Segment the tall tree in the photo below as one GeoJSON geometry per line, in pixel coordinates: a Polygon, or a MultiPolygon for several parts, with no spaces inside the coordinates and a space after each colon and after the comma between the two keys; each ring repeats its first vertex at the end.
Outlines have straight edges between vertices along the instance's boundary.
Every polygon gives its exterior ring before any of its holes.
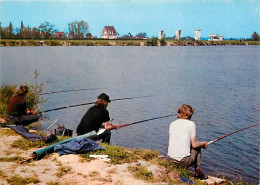
{"type": "Polygon", "coordinates": [[[1,25],[2,23],[0,21],[0,39],[3,38],[3,30],[1,25]]]}
{"type": "Polygon", "coordinates": [[[84,38],[84,37],[88,32],[89,26],[88,28],[88,23],[84,21],[81,20],[80,22],[75,21],[71,23],[68,23],[69,31],[70,38],[71,37],[75,39],[80,39],[84,38]]]}
{"type": "Polygon", "coordinates": [[[38,27],[43,34],[44,34],[44,38],[50,38],[50,37],[55,31],[54,29],[54,25],[50,24],[50,23],[46,21],[43,23],[38,27]]]}
{"type": "Polygon", "coordinates": [[[8,28],[8,37],[11,38],[13,37],[13,27],[11,21],[8,28]]]}
{"type": "Polygon", "coordinates": [[[22,20],[21,23],[20,33],[18,34],[20,38],[24,38],[24,25],[22,20]]]}
{"type": "Polygon", "coordinates": [[[258,33],[254,32],[251,37],[253,37],[251,38],[255,41],[260,41],[260,37],[258,33]]]}
{"type": "Polygon", "coordinates": [[[24,25],[22,20],[21,23],[21,32],[24,28],[24,25]]]}

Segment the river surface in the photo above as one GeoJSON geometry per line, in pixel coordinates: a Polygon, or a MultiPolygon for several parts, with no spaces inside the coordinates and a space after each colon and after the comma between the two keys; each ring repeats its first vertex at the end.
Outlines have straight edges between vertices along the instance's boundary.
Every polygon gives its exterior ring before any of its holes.
{"type": "MultiPolygon", "coordinates": [[[[117,101],[112,101],[108,108],[113,123],[122,124],[129,123],[176,113],[179,106],[185,103],[192,105],[195,110],[192,120],[196,123],[198,140],[210,141],[235,130],[259,123],[260,108],[259,104],[260,86],[259,82],[260,46],[223,46],[189,47],[98,47],[1,47],[1,84],[13,84],[34,83],[34,72],[36,68],[39,72],[38,83],[45,82],[43,92],[77,89],[89,89],[69,92],[42,95],[43,99],[48,97],[49,101],[42,105],[42,110],[90,102],[94,102],[99,94],[103,92],[107,93],[111,99],[136,97],[141,96],[151,96],[137,99],[128,99],[117,101]]],[[[259,162],[260,130],[259,126],[247,129],[225,138],[211,145],[207,149],[202,151],[202,170],[208,174],[215,175],[219,173],[232,179],[242,179],[242,181],[255,184],[259,184],[259,162]]],[[[156,149],[166,156],[168,145],[168,131],[170,123],[177,118],[175,116],[149,121],[122,128],[117,131],[112,131],[112,143],[118,145],[126,147],[156,149]]],[[[67,128],[75,130],[81,118],[91,105],[85,105],[46,113],[40,120],[40,128],[45,129],[58,118],[62,119],[57,124],[64,124],[67,128]]],[[[57,128],[56,124],[51,129],[57,128]]]]}

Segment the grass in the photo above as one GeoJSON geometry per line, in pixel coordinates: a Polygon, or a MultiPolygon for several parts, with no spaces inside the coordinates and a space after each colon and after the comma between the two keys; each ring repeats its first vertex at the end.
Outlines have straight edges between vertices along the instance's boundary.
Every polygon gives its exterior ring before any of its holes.
{"type": "Polygon", "coordinates": [[[57,174],[56,172],[57,177],[61,178],[63,176],[67,174],[71,171],[71,167],[69,166],[62,166],[60,167],[59,168],[57,174]]]}
{"type": "MultiPolygon", "coordinates": [[[[114,46],[112,45],[121,46],[140,46],[142,42],[146,46],[157,46],[158,39],[156,38],[150,38],[152,39],[144,40],[118,39],[114,40],[98,39],[73,40],[63,39],[65,40],[49,40],[41,39],[37,40],[23,39],[2,39],[0,44],[2,45],[0,46],[41,46],[40,41],[42,40],[44,41],[44,45],[49,46],[103,46],[114,46]]],[[[260,41],[246,41],[242,40],[241,42],[237,40],[211,41],[204,40],[200,41],[196,41],[196,42],[198,46],[217,45],[260,45],[260,41]]],[[[166,40],[161,40],[159,41],[161,46],[165,46],[168,42],[176,46],[181,46],[194,45],[194,41],[189,40],[183,41],[179,41],[164,39],[166,40]]]]}
{"type": "Polygon", "coordinates": [[[36,177],[22,177],[18,175],[16,175],[12,177],[7,179],[7,180],[10,185],[22,185],[31,184],[31,183],[35,184],[40,182],[38,178],[36,177]]]}
{"type": "Polygon", "coordinates": [[[14,131],[11,129],[0,129],[0,134],[3,135],[8,136],[12,136],[16,135],[15,131],[14,131]]]}
{"type": "Polygon", "coordinates": [[[86,154],[81,154],[82,158],[88,161],[92,160],[94,158],[91,158],[88,156],[93,154],[100,155],[108,155],[111,160],[110,161],[111,164],[120,164],[127,163],[136,162],[141,159],[146,160],[151,160],[160,155],[159,154],[157,151],[150,151],[142,149],[130,149],[118,146],[112,145],[108,145],[103,143],[99,144],[101,145],[106,149],[104,150],[92,151],[86,154]]]}
{"type": "Polygon", "coordinates": [[[0,158],[0,162],[20,162],[24,159],[23,158],[19,156],[14,156],[16,157],[2,157],[0,158]]]}
{"type": "Polygon", "coordinates": [[[47,146],[43,141],[39,141],[35,142],[28,140],[24,138],[23,138],[16,140],[10,145],[14,148],[19,148],[23,150],[27,150],[33,148],[40,148],[46,146],[47,146]]]}
{"type": "MultiPolygon", "coordinates": [[[[160,158],[160,154],[159,152],[154,150],[138,149],[131,149],[113,145],[108,145],[103,143],[99,144],[101,145],[106,149],[104,150],[92,151],[88,153],[84,154],[81,154],[83,161],[89,161],[94,159],[88,156],[93,154],[100,155],[108,155],[110,159],[109,163],[113,164],[134,163],[139,161],[137,160],[142,160],[152,162],[150,163],[165,167],[169,170],[174,171],[181,175],[182,176],[191,178],[189,171],[187,169],[179,168],[178,168],[172,164],[172,163],[160,158]]],[[[155,180],[153,176],[152,172],[148,171],[145,166],[130,166],[129,169],[137,178],[148,181],[149,182],[154,182],[155,180]]]]}
{"type": "Polygon", "coordinates": [[[147,170],[146,167],[142,166],[129,166],[128,168],[133,174],[134,172],[134,175],[136,178],[151,182],[154,182],[155,180],[152,172],[147,170]]]}
{"type": "Polygon", "coordinates": [[[17,148],[24,150],[26,150],[34,148],[40,148],[48,146],[53,144],[58,143],[64,140],[68,139],[68,137],[64,137],[58,136],[56,141],[52,143],[48,143],[48,144],[42,141],[31,141],[24,138],[21,138],[14,141],[11,145],[12,147],[17,148]]]}

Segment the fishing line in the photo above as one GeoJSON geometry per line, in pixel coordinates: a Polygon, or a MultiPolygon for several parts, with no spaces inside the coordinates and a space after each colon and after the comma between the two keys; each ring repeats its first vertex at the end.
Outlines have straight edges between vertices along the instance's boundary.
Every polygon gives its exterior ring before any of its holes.
{"type": "MultiPolygon", "coordinates": [[[[73,105],[61,107],[52,109],[44,110],[45,111],[40,111],[40,113],[45,113],[47,112],[59,110],[73,107],[82,106],[96,103],[94,102],[87,102],[89,103],[85,103],[73,105]]],[[[141,96],[137,97],[121,98],[109,100],[112,101],[126,100],[133,99],[142,98],[151,97],[155,95],[150,95],[148,96],[141,96]]]]}
{"type": "Polygon", "coordinates": [[[93,90],[102,89],[100,88],[90,88],[88,89],[73,89],[69,90],[55,91],[50,92],[40,93],[37,95],[41,95],[52,94],[65,92],[78,91],[89,90],[93,90]]]}

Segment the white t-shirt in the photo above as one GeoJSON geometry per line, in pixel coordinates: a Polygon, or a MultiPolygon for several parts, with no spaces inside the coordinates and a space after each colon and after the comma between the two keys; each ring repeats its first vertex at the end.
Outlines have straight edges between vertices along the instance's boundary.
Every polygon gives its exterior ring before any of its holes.
{"type": "Polygon", "coordinates": [[[196,136],[196,126],[194,122],[186,119],[177,119],[170,124],[169,133],[169,137],[168,156],[170,156],[172,158],[180,161],[183,158],[190,155],[191,138],[192,136],[196,136]]]}

